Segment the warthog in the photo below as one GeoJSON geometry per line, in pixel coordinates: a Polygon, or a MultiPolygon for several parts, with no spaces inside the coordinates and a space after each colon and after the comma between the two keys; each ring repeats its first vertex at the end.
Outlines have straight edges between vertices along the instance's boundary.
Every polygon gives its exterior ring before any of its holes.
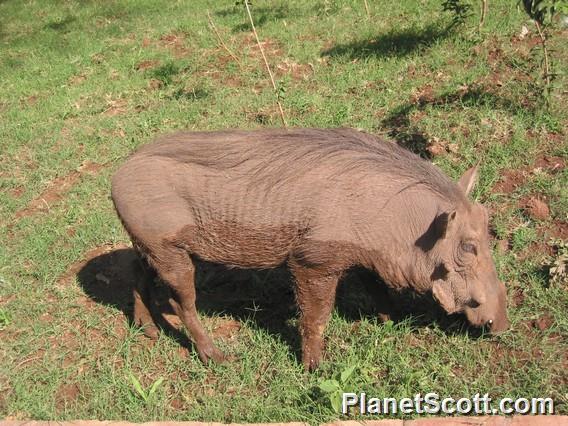
{"type": "MultiPolygon", "coordinates": [[[[272,268],[287,264],[295,279],[296,298],[301,312],[302,362],[309,369],[316,368],[322,356],[324,330],[333,307],[338,280],[350,267],[361,266],[377,273],[391,289],[409,288],[421,294],[430,292],[447,313],[464,312],[471,325],[487,326],[492,333],[508,329],[505,286],[498,279],[488,244],[488,214],[483,206],[467,200],[475,183],[477,168],[468,169],[456,184],[433,165],[397,145],[352,129],[293,129],[246,131],[184,132],[163,137],[141,148],[122,165],[112,179],[112,198],[119,216],[136,249],[171,290],[170,303],[189,331],[202,361],[222,361],[224,357],[200,324],[195,307],[194,262],[197,258],[239,268],[272,268]]],[[[149,287],[153,282],[148,273],[134,288],[134,320],[151,335],[158,333],[150,312],[149,287]]]]}

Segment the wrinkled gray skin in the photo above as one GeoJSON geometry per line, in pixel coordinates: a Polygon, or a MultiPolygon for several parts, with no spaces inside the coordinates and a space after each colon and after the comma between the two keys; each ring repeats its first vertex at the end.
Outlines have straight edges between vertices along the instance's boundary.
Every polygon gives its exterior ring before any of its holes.
{"type": "MultiPolygon", "coordinates": [[[[476,180],[477,168],[469,169],[456,184],[428,162],[394,144],[351,129],[292,129],[276,130],[179,133],[164,137],[138,150],[115,174],[112,181],[112,197],[117,211],[136,248],[148,264],[172,290],[171,304],[191,334],[201,359],[220,361],[224,359],[196,317],[193,261],[197,258],[242,268],[271,268],[287,264],[295,277],[297,301],[301,312],[300,326],[304,365],[314,369],[322,358],[323,332],[333,306],[338,279],[348,268],[359,265],[376,272],[393,289],[411,288],[419,293],[431,292],[447,313],[464,312],[470,323],[476,326],[487,325],[492,333],[508,329],[505,287],[497,278],[488,243],[488,216],[484,207],[467,200],[476,180]]],[[[149,287],[153,282],[150,276],[135,287],[135,319],[152,336],[157,330],[152,320],[149,287]]]]}

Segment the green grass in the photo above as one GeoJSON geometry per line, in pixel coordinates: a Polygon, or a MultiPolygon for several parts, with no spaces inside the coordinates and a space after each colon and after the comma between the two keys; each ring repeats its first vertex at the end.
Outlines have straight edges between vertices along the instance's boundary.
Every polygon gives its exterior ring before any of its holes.
{"type": "MultiPolygon", "coordinates": [[[[381,5],[371,2],[373,18],[367,19],[362,1],[254,1],[253,14],[268,57],[284,94],[282,101],[290,126],[348,126],[387,136],[425,156],[439,149],[431,159],[454,179],[475,162],[481,163],[481,179],[474,196],[490,208],[495,239],[495,258],[499,274],[507,285],[513,330],[498,338],[476,337],[452,319],[409,317],[399,322],[382,324],[373,313],[360,278],[354,277],[328,327],[326,361],[316,373],[305,374],[297,359],[296,313],[285,273],[205,276],[201,317],[224,351],[236,358],[225,365],[202,366],[194,352],[184,351],[176,339],[163,335],[152,345],[127,323],[130,253],[123,250],[112,256],[97,247],[123,247],[128,241],[109,200],[109,178],[118,165],[138,146],[169,130],[273,127],[281,125],[274,96],[242,7],[235,7],[233,1],[207,2],[122,1],[92,2],[54,1],[0,1],[0,186],[0,419],[125,419],[136,421],[163,419],[235,422],[294,421],[320,422],[338,417],[318,385],[354,365],[358,366],[343,389],[379,396],[410,397],[419,392],[459,397],[488,392],[495,398],[553,396],[558,412],[567,414],[568,294],[566,284],[551,281],[547,270],[557,253],[546,244],[550,238],[566,237],[568,214],[567,169],[535,168],[540,158],[556,156],[566,160],[568,120],[565,77],[559,76],[547,110],[538,102],[538,52],[530,52],[533,28],[513,1],[491,1],[487,22],[479,34],[475,14],[460,28],[447,29],[452,17],[442,13],[439,1],[410,1],[381,5]],[[531,196],[545,200],[551,210],[547,219],[534,219],[523,206],[531,196]],[[227,46],[240,57],[238,65],[220,45],[207,20],[207,6],[227,46]],[[243,300],[209,302],[207,298],[235,296],[226,286],[239,283],[243,300]],[[526,39],[517,40],[523,24],[532,31],[526,39]],[[76,263],[95,254],[100,255],[85,266],[76,263]],[[500,191],[508,178],[516,185],[500,191]],[[544,328],[534,324],[545,318],[544,328]]],[[[568,55],[561,31],[552,36],[555,63],[565,67],[568,55]]]]}

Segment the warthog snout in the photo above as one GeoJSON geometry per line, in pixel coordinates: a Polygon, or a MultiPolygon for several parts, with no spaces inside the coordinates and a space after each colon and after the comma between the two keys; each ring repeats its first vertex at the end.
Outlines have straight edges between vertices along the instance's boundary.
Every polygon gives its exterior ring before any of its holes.
{"type": "Polygon", "coordinates": [[[492,334],[497,334],[508,330],[510,326],[506,311],[506,292],[505,287],[502,282],[497,281],[496,285],[489,286],[488,296],[483,304],[471,305],[465,307],[464,312],[470,324],[481,327],[485,327],[492,334]]]}

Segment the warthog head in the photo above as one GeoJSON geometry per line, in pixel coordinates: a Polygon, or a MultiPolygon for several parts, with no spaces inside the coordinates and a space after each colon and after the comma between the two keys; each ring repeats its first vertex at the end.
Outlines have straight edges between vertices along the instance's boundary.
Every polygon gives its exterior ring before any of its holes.
{"type": "Polygon", "coordinates": [[[487,326],[493,334],[507,330],[509,326],[506,309],[506,292],[504,284],[498,279],[489,246],[488,223],[488,213],[482,205],[466,201],[475,184],[478,169],[474,167],[466,172],[459,181],[458,185],[465,195],[464,202],[458,204],[447,211],[439,212],[429,229],[430,241],[427,254],[434,266],[431,278],[433,295],[447,313],[463,312],[473,326],[487,326]]]}

